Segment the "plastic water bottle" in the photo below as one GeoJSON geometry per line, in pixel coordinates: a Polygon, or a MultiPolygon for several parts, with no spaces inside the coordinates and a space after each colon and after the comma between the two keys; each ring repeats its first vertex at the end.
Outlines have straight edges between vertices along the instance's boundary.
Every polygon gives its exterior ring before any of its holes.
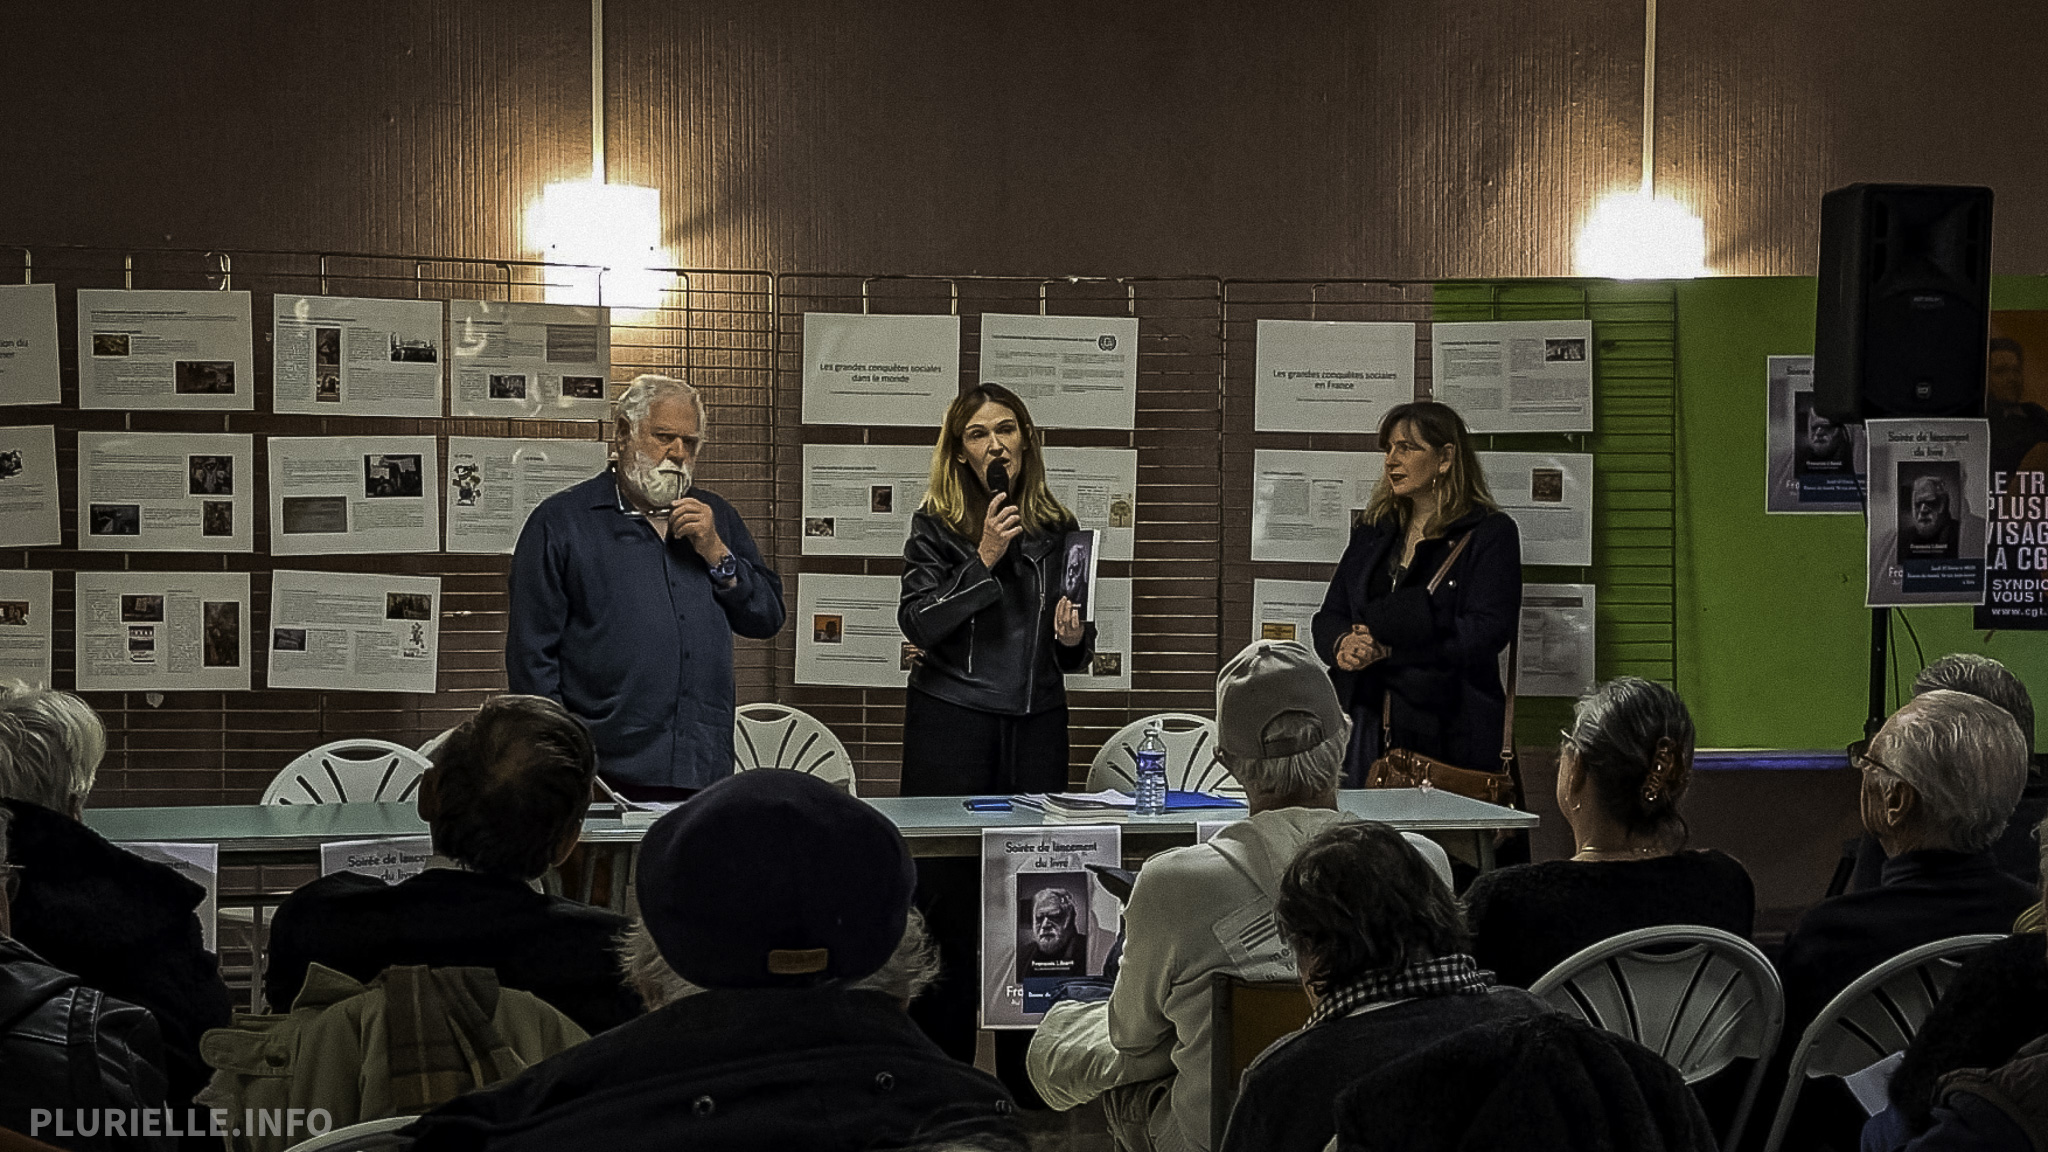
{"type": "Polygon", "coordinates": [[[1164,815],[1166,808],[1167,780],[1165,762],[1166,752],[1158,726],[1149,726],[1135,754],[1137,767],[1134,814],[1141,816],[1164,815]]]}

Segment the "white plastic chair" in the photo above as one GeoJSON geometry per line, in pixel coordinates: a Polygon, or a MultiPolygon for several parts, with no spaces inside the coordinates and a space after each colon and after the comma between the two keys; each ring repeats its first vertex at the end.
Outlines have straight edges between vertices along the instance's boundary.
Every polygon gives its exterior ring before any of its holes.
{"type": "Polygon", "coordinates": [[[331,1130],[290,1146],[285,1152],[371,1152],[375,1150],[408,1148],[412,1139],[395,1137],[389,1134],[418,1120],[416,1115],[401,1115],[364,1121],[331,1130]]]}
{"type": "Polygon", "coordinates": [[[1783,1029],[1784,1003],[1780,982],[1768,959],[1749,942],[1724,931],[1702,926],[1655,926],[1621,934],[1590,946],[1565,959],[1531,986],[1531,993],[1605,1031],[1621,1035],[1658,1053],[1691,1085],[1707,1079],[1742,1057],[1755,1061],[1722,1147],[1732,1149],[1743,1131],[1783,1029]]]}
{"type": "Polygon", "coordinates": [[[457,728],[451,727],[429,738],[418,746],[417,750],[420,755],[430,760],[434,752],[455,732],[457,728]]]}
{"type": "Polygon", "coordinates": [[[1215,721],[1188,713],[1161,713],[1130,723],[1109,738],[1093,759],[1087,779],[1087,790],[1119,789],[1128,791],[1135,788],[1136,750],[1149,726],[1158,725],[1166,748],[1167,785],[1170,790],[1206,792],[1243,800],[1243,787],[1218,760],[1215,751],[1215,721]]]}
{"type": "Polygon", "coordinates": [[[425,756],[413,750],[385,740],[358,738],[331,742],[302,754],[278,773],[259,802],[265,805],[312,804],[412,800],[422,773],[432,765],[425,756]]]}
{"type": "Polygon", "coordinates": [[[857,795],[853,764],[844,745],[823,722],[797,709],[770,702],[740,706],[735,713],[734,744],[734,772],[770,768],[805,772],[844,788],[849,794],[857,795]]]}
{"type": "Polygon", "coordinates": [[[1763,1152],[1777,1152],[1788,1128],[1805,1081],[1816,1077],[1851,1075],[1908,1046],[1951,983],[1967,955],[2006,937],[1988,934],[1953,937],[1917,947],[1875,967],[1834,997],[1805,1030],[1790,1062],[1785,1087],[1763,1152]]]}

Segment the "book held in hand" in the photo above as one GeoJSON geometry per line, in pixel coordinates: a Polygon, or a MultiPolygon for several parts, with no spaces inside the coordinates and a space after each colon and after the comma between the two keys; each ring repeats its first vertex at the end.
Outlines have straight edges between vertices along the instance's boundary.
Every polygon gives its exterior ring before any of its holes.
{"type": "Polygon", "coordinates": [[[1081,529],[1068,532],[1063,536],[1060,575],[1062,596],[1072,602],[1084,621],[1091,622],[1095,619],[1092,592],[1096,582],[1099,534],[1097,529],[1081,529]]]}

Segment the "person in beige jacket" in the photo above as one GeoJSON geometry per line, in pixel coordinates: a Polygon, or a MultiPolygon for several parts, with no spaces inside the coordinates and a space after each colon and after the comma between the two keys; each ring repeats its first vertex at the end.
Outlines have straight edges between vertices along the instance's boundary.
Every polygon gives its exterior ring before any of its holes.
{"type": "MultiPolygon", "coordinates": [[[[1124,912],[1124,953],[1111,996],[1107,1001],[1061,1002],[1048,1011],[1032,1040],[1026,1065],[1037,1090],[1054,1109],[1070,1109],[1101,1095],[1116,1145],[1127,1152],[1206,1152],[1211,1146],[1210,983],[1218,972],[1256,983],[1296,980],[1295,968],[1271,914],[1281,875],[1303,843],[1347,817],[1337,810],[1337,787],[1351,730],[1325,668],[1308,649],[1296,643],[1260,640],[1242,650],[1219,674],[1217,686],[1217,756],[1245,787],[1250,816],[1223,829],[1206,843],[1161,853],[1145,862],[1124,912]]],[[[1448,858],[1433,841],[1409,837],[1449,884],[1448,858]]]]}

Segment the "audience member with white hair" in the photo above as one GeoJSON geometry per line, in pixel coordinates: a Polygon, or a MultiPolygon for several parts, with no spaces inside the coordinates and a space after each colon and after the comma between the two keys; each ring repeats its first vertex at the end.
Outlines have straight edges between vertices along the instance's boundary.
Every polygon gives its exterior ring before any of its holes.
{"type": "MultiPolygon", "coordinates": [[[[1914,694],[1945,688],[1980,697],[2006,710],[2018,724],[2030,756],[2024,787],[2003,833],[1994,842],[1990,851],[2001,869],[2030,885],[2038,884],[2042,874],[2034,830],[2048,814],[2048,777],[2044,777],[2041,757],[2034,754],[2035,712],[2027,686],[1998,660],[1977,653],[1956,653],[1945,656],[1921,670],[1912,683],[1914,694]]],[[[1853,891],[1878,887],[1885,855],[1874,836],[1866,835],[1861,842],[1849,887],[1853,891]]]]}
{"type": "MultiPolygon", "coordinates": [[[[2000,869],[1990,852],[2011,815],[2028,771],[2029,748],[2018,724],[2005,709],[1977,696],[1936,688],[1914,697],[1895,712],[1853,762],[1860,773],[1862,822],[1886,854],[1879,887],[1829,898],[1805,914],[1787,938],[1778,967],[1787,1000],[1781,1067],[1808,1024],[1834,995],[1876,965],[1927,942],[1969,934],[2004,934],[2035,898],[2032,888],[2000,869]]],[[[1805,1091],[1787,1147],[1856,1146],[1863,1115],[1839,1088],[1823,1082],[1805,1091]]]]}
{"type": "MultiPolygon", "coordinates": [[[[1294,980],[1293,960],[1272,918],[1282,874],[1304,842],[1349,818],[1337,811],[1337,790],[1351,728],[1326,671],[1314,654],[1300,644],[1258,640],[1225,665],[1217,680],[1217,755],[1245,788],[1250,814],[1202,844],[1164,851],[1145,862],[1124,911],[1125,939],[1122,961],[1109,1000],[1056,1003],[1032,1038],[1027,1065],[1034,1085],[1052,1107],[1066,1109],[1102,1096],[1114,1142],[1126,1150],[1207,1150],[1211,1145],[1211,986],[1214,975],[1227,974],[1249,981],[1294,980]]],[[[1418,835],[1406,839],[1448,888],[1450,865],[1441,847],[1418,835]]]]}
{"type": "Polygon", "coordinates": [[[10,917],[12,936],[53,967],[75,975],[89,987],[149,1010],[161,1030],[171,1105],[183,1106],[210,1076],[197,1051],[201,1032],[230,1023],[229,997],[214,955],[205,949],[195,912],[205,895],[199,885],[166,866],[129,853],[86,827],[80,820],[106,746],[105,727],[87,703],[69,692],[0,683],[0,801],[11,815],[8,862],[21,870],[10,917]]]}
{"type": "Polygon", "coordinates": [[[543,500],[524,524],[512,561],[506,647],[508,692],[554,698],[591,728],[603,779],[630,799],[678,800],[732,773],[735,698],[732,635],[765,640],[781,629],[785,615],[781,579],[767,565],[739,513],[719,495],[695,485],[695,467],[710,429],[703,399],[694,387],[670,376],[642,375],[618,397],[614,464],[606,472],[543,500]]]}

